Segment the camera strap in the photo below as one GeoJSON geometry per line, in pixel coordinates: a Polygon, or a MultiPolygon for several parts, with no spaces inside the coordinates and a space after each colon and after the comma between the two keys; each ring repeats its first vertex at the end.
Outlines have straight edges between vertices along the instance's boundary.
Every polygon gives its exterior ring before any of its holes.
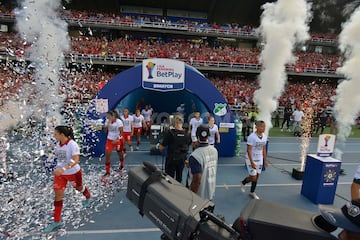
{"type": "Polygon", "coordinates": [[[139,214],[142,216],[144,215],[143,211],[145,196],[146,195],[148,186],[155,182],[160,181],[161,177],[161,172],[159,171],[155,171],[145,180],[141,187],[140,193],[138,206],[139,210],[139,214]]]}

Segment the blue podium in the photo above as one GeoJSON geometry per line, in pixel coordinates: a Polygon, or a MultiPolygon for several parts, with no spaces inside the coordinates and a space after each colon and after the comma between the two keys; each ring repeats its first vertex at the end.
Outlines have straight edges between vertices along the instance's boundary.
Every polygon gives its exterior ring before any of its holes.
{"type": "Polygon", "coordinates": [[[337,184],[341,166],[341,161],[338,160],[331,157],[320,157],[314,154],[307,155],[302,187],[301,192],[302,196],[303,195],[316,204],[333,204],[334,199],[336,191],[337,184]]]}

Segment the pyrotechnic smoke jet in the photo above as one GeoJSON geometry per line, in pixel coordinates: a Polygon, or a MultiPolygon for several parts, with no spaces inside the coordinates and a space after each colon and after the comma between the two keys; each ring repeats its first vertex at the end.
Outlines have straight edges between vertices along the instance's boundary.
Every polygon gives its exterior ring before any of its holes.
{"type": "Polygon", "coordinates": [[[37,101],[44,117],[61,122],[61,117],[59,109],[62,105],[63,99],[59,94],[59,69],[64,63],[64,54],[70,47],[70,43],[68,35],[67,23],[60,18],[58,9],[61,7],[61,0],[25,0],[21,3],[21,7],[16,13],[17,26],[23,40],[31,44],[27,52],[28,57],[35,66],[35,71],[36,95],[37,101]]]}
{"type": "MultiPolygon", "coordinates": [[[[360,73],[358,69],[360,65],[360,35],[358,34],[360,30],[360,7],[358,7],[347,22],[343,24],[341,32],[339,36],[339,47],[345,56],[345,60],[341,68],[338,69],[338,72],[344,74],[345,78],[338,86],[336,92],[334,108],[334,114],[337,121],[337,126],[338,130],[337,134],[337,138],[340,143],[340,146],[344,144],[347,138],[351,133],[352,126],[360,111],[360,96],[358,92],[360,85],[360,73]]],[[[341,159],[341,150],[337,149],[336,151],[338,159],[341,159]]]]}
{"type": "Polygon", "coordinates": [[[311,19],[311,5],[304,0],[280,0],[273,3],[267,3],[262,6],[264,11],[261,17],[260,34],[265,44],[260,56],[260,61],[262,64],[262,70],[259,76],[260,89],[254,92],[254,99],[260,110],[259,119],[264,120],[267,126],[267,133],[272,126],[271,121],[271,114],[276,110],[278,103],[278,98],[282,95],[287,78],[285,64],[296,61],[292,53],[296,43],[300,43],[305,41],[309,38],[308,29],[308,23],[311,19]]]}

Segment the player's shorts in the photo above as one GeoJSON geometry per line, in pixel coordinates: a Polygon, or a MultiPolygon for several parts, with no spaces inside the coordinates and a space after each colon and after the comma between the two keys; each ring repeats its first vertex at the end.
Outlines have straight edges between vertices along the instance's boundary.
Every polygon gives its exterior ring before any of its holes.
{"type": "Polygon", "coordinates": [[[82,170],[80,169],[79,171],[74,174],[66,175],[55,176],[54,179],[53,189],[56,190],[64,190],[66,187],[68,182],[74,187],[76,188],[82,186],[82,170]]]}
{"type": "Polygon", "coordinates": [[[142,127],[136,127],[138,128],[134,128],[134,134],[136,135],[140,134],[141,136],[142,132],[142,127]]]}
{"type": "Polygon", "coordinates": [[[151,123],[151,121],[145,121],[147,128],[150,129],[151,123]]]}
{"type": "Polygon", "coordinates": [[[246,164],[248,172],[250,176],[256,176],[257,174],[261,174],[262,170],[263,162],[263,160],[253,160],[256,166],[256,169],[253,169],[251,166],[250,160],[248,159],[246,159],[246,164]]]}
{"type": "Polygon", "coordinates": [[[129,142],[132,140],[132,133],[130,132],[123,132],[122,134],[124,141],[129,142]]]}
{"type": "Polygon", "coordinates": [[[107,151],[113,151],[114,147],[116,151],[120,151],[122,150],[124,145],[123,139],[121,136],[120,140],[115,143],[113,143],[113,140],[108,139],[106,140],[105,149],[107,151]]]}

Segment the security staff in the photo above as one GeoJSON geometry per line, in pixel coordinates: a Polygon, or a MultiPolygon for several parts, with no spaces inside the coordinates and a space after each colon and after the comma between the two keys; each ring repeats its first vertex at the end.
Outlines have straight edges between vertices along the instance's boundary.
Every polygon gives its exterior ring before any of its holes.
{"type": "Polygon", "coordinates": [[[182,181],[182,174],[185,164],[186,159],[187,161],[187,155],[189,148],[190,143],[191,145],[191,138],[190,136],[183,127],[184,122],[182,116],[176,114],[175,118],[175,124],[174,129],[170,129],[166,131],[162,140],[156,147],[162,152],[167,146],[167,150],[165,164],[165,172],[170,176],[174,178],[181,183],[182,181]]]}

